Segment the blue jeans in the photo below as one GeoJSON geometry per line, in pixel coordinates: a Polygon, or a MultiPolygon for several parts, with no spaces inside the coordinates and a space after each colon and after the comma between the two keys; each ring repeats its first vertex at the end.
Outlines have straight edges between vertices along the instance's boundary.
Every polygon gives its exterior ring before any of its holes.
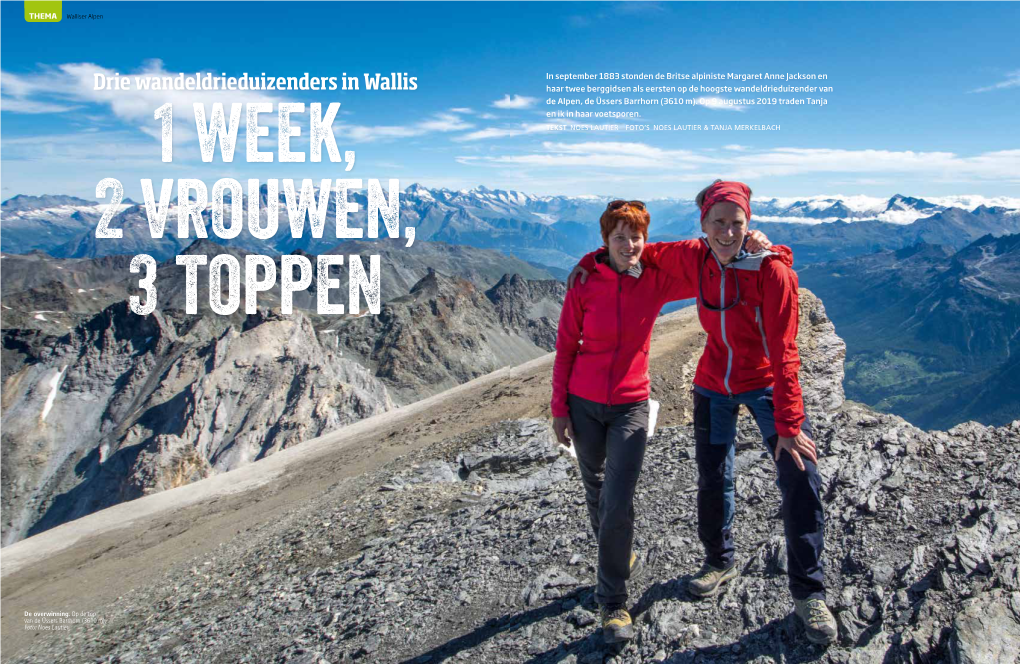
{"type": "MultiPolygon", "coordinates": [[[[735,497],[733,473],[738,412],[741,405],[747,407],[756,421],[767,449],[773,459],[778,438],[774,420],[773,388],[769,387],[730,396],[694,386],[694,414],[696,462],[698,467],[698,533],[706,551],[706,562],[716,568],[730,567],[734,559],[734,547],[731,529],[735,507],[735,497]]],[[[783,453],[776,463],[788,557],[789,587],[794,598],[825,598],[822,558],[824,540],[824,516],[820,492],[821,482],[816,465],[802,456],[805,471],[798,469],[790,453],[783,453]]],[[[810,420],[806,417],[801,429],[809,437],[813,436],[810,420]]]]}

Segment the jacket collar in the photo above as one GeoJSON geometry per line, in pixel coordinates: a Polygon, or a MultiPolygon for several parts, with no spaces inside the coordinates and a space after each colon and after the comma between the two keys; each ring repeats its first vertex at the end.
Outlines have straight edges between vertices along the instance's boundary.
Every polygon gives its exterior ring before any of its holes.
{"type": "MultiPolygon", "coordinates": [[[[725,266],[728,269],[733,269],[755,271],[759,270],[764,259],[770,256],[776,256],[781,255],[776,252],[768,250],[763,250],[756,253],[749,253],[742,247],[735,260],[725,266]]],[[[701,240],[705,248],[718,264],[720,263],[711,250],[706,238],[702,237],[701,240]]]]}
{"type": "MultiPolygon", "coordinates": [[[[595,258],[597,266],[602,265],[611,272],[615,272],[609,264],[609,257],[607,251],[602,252],[597,254],[595,258]]],[[[643,263],[639,260],[637,264],[622,273],[638,279],[643,271],[643,263]]]]}

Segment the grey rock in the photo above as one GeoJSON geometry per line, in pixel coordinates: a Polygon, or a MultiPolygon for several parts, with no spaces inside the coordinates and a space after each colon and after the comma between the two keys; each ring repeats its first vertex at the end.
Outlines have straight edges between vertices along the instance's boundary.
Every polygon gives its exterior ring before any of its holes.
{"type": "Polygon", "coordinates": [[[557,589],[576,586],[580,583],[576,578],[557,567],[550,567],[533,579],[521,592],[521,600],[528,606],[532,606],[544,598],[561,596],[557,589]]]}
{"type": "Polygon", "coordinates": [[[837,627],[841,643],[847,646],[852,646],[857,643],[860,638],[865,626],[854,617],[852,611],[846,609],[836,613],[837,627]]]}
{"type": "Polygon", "coordinates": [[[883,480],[881,483],[882,488],[890,491],[894,491],[902,488],[906,480],[904,476],[899,472],[895,472],[883,480]]]}
{"type": "Polygon", "coordinates": [[[578,628],[585,627],[594,624],[597,620],[595,614],[578,606],[573,609],[568,615],[568,620],[578,628]]]}
{"type": "Polygon", "coordinates": [[[744,574],[753,574],[758,573],[770,575],[786,574],[788,569],[788,562],[785,538],[781,536],[774,536],[760,546],[744,567],[744,574]]]}
{"type": "Polygon", "coordinates": [[[994,590],[964,602],[963,609],[955,618],[950,644],[950,653],[953,664],[1013,664],[1020,659],[1020,592],[1009,593],[999,590],[994,590]]]}
{"type": "Polygon", "coordinates": [[[434,460],[425,463],[415,471],[414,478],[418,481],[430,483],[450,483],[462,481],[458,472],[449,462],[434,460]]]}
{"type": "Polygon", "coordinates": [[[322,654],[316,651],[302,650],[286,658],[287,664],[321,664],[326,661],[322,654]]]}
{"type": "Polygon", "coordinates": [[[648,612],[645,621],[648,625],[649,629],[648,637],[654,642],[663,642],[668,643],[677,639],[687,631],[691,617],[686,610],[689,605],[673,600],[667,600],[655,604],[648,612]]]}
{"type": "Polygon", "coordinates": [[[369,655],[377,651],[381,643],[381,639],[379,635],[373,634],[366,638],[360,652],[363,654],[369,655]]]}
{"type": "Polygon", "coordinates": [[[895,576],[895,570],[889,563],[883,562],[877,562],[870,567],[871,577],[874,583],[884,587],[890,586],[895,576]]]}
{"type": "MultiPolygon", "coordinates": [[[[968,574],[974,572],[989,573],[993,559],[1001,557],[1010,551],[1016,551],[1020,542],[1020,528],[1015,518],[1000,511],[983,514],[974,525],[960,530],[955,536],[955,563],[968,574]]],[[[951,549],[954,543],[950,542],[951,549]]]]}
{"type": "Polygon", "coordinates": [[[801,353],[803,377],[801,381],[804,397],[805,407],[820,417],[827,419],[843,405],[845,398],[843,389],[844,361],[846,354],[846,344],[836,333],[833,324],[828,318],[821,300],[808,290],[800,289],[800,325],[797,338],[798,348],[803,349],[801,353]]]}

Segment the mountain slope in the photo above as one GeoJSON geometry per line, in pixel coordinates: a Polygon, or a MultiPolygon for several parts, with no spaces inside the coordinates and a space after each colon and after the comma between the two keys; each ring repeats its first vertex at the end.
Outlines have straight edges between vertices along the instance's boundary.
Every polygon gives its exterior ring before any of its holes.
{"type": "MultiPolygon", "coordinates": [[[[56,258],[36,250],[26,255],[3,253],[3,328],[40,329],[52,334],[61,334],[113,303],[141,292],[137,285],[142,274],[132,275],[129,270],[131,256],[113,255],[90,259],[56,258]]],[[[348,291],[347,255],[360,255],[367,269],[369,255],[379,254],[381,298],[385,301],[404,295],[431,270],[466,279],[485,288],[495,285],[505,274],[518,274],[527,279],[549,279],[553,276],[546,270],[495,250],[479,249],[437,242],[417,242],[408,249],[402,241],[383,239],[375,241],[351,241],[332,246],[323,253],[344,255],[345,264],[336,270],[339,286],[329,295],[332,303],[346,303],[348,291]]],[[[157,266],[158,309],[185,309],[185,269],[172,257],[157,266]]],[[[180,250],[180,255],[205,254],[208,258],[229,252],[243,266],[248,252],[235,246],[225,246],[207,239],[197,240],[180,250]]],[[[312,265],[312,282],[307,290],[295,292],[292,303],[318,323],[322,319],[316,313],[316,256],[299,251],[312,265]]],[[[259,308],[280,307],[281,257],[276,256],[277,280],[272,290],[259,293],[259,308]]],[[[200,312],[210,313],[208,265],[197,268],[200,312]]],[[[235,323],[243,323],[243,313],[233,319],[235,323]]]]}
{"type": "MultiPolygon", "coordinates": [[[[5,545],[104,508],[244,465],[295,443],[392,408],[388,391],[362,367],[321,344],[308,319],[298,313],[289,317],[251,315],[243,329],[231,327],[210,334],[202,317],[173,321],[157,311],[145,317],[134,315],[123,301],[108,308],[63,338],[35,339],[20,346],[24,354],[5,377],[3,412],[3,541],[5,545]]],[[[20,347],[4,338],[9,349],[20,347]]]]}
{"type": "Polygon", "coordinates": [[[935,245],[923,244],[799,269],[801,283],[819,293],[848,348],[847,393],[852,398],[902,416],[921,427],[943,428],[971,419],[993,424],[1005,424],[1020,416],[1020,402],[1017,398],[1016,358],[1020,355],[1020,235],[985,236],[955,253],[935,245]]]}
{"type": "Polygon", "coordinates": [[[337,343],[345,352],[373,370],[375,376],[383,380],[400,402],[405,403],[439,392],[502,367],[518,365],[549,352],[555,346],[555,333],[565,288],[560,281],[532,281],[507,275],[489,291],[483,292],[467,280],[450,278],[431,270],[404,296],[387,302],[379,314],[345,321],[336,327],[337,343]]]}
{"type": "MultiPolygon", "coordinates": [[[[638,542],[648,571],[631,585],[639,638],[621,650],[605,647],[592,621],[593,550],[576,470],[569,459],[554,452],[543,420],[548,399],[551,356],[496,374],[278,454],[258,465],[96,514],[4,550],[4,658],[19,662],[54,661],[248,658],[259,661],[529,661],[691,661],[708,658],[720,664],[761,661],[906,662],[1007,662],[1016,657],[1017,617],[1020,534],[1015,507],[1020,491],[1012,471],[1020,461],[1020,422],[997,429],[971,424],[932,434],[841,399],[828,377],[813,370],[838,364],[840,345],[816,300],[802,302],[801,347],[827,350],[805,355],[805,391],[822,397],[830,408],[816,410],[827,516],[827,578],[842,640],[824,652],[807,643],[790,612],[773,469],[760,453],[752,423],[742,419],[737,460],[737,537],[742,575],[717,598],[695,603],[683,588],[701,560],[694,529],[692,430],[672,414],[690,398],[684,386],[655,390],[667,407],[660,432],[652,439],[638,494],[638,542]],[[85,602],[103,622],[62,632],[23,630],[23,611],[54,611],[85,602]]],[[[682,380],[703,342],[691,311],[660,319],[652,349],[653,370],[668,380],[682,380]]]]}

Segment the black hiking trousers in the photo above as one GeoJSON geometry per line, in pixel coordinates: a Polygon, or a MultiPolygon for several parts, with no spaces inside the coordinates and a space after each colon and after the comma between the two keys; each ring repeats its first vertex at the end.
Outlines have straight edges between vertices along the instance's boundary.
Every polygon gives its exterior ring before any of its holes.
{"type": "Polygon", "coordinates": [[[574,444],[584,487],[590,520],[598,545],[598,567],[595,600],[600,605],[621,604],[627,601],[626,583],[629,578],[635,516],[633,502],[636,485],[641,471],[646,447],[649,416],[648,400],[609,406],[568,394],[570,417],[575,437],[574,444]]]}

